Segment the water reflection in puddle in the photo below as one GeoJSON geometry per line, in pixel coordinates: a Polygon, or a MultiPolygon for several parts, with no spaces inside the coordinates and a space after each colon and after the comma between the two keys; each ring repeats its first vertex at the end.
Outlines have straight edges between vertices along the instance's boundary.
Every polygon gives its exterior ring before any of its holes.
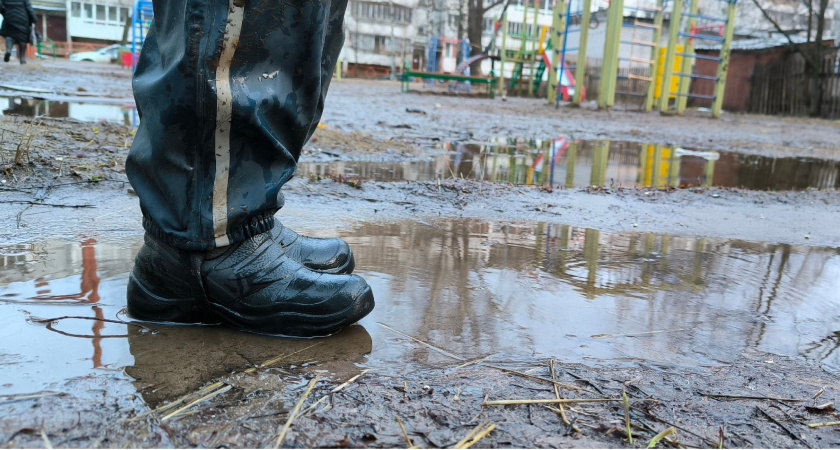
{"type": "MultiPolygon", "coordinates": [[[[378,308],[358,325],[332,337],[316,350],[306,350],[287,363],[328,362],[326,371],[349,374],[357,361],[382,372],[441,364],[446,358],[417,346],[385,327],[381,323],[468,358],[486,356],[497,360],[551,356],[569,362],[629,361],[655,365],[715,365],[731,362],[750,349],[819,361],[826,370],[840,370],[840,250],[649,234],[615,233],[557,225],[524,225],[455,220],[430,223],[365,224],[344,235],[357,254],[358,270],[373,286],[378,308]]],[[[60,388],[65,380],[95,373],[126,373],[150,389],[144,396],[152,403],[187,391],[210,379],[282,354],[305,349],[320,340],[290,340],[251,335],[217,327],[143,327],[94,320],[62,319],[49,328],[30,319],[70,316],[116,320],[125,304],[125,283],[140,240],[123,245],[101,244],[86,238],[74,244],[44,242],[28,254],[24,248],[6,249],[0,272],[0,395],[60,388]]]]}
{"type": "Polygon", "coordinates": [[[505,140],[501,142],[448,144],[445,148],[451,152],[431,160],[400,162],[363,161],[319,163],[304,163],[299,166],[298,175],[304,177],[344,176],[377,181],[422,181],[459,177],[528,185],[560,185],[570,188],[594,186],[611,187],[679,187],[696,186],[739,187],[756,190],[782,190],[816,188],[827,189],[840,188],[840,162],[810,158],[776,158],[727,152],[704,151],[635,142],[600,140],[571,140],[559,138],[554,140],[505,140]]]}
{"type": "Polygon", "coordinates": [[[103,121],[136,127],[139,121],[134,104],[124,105],[120,104],[95,102],[75,102],[42,100],[19,97],[0,97],[0,115],[13,115],[31,117],[47,116],[54,118],[68,118],[90,122],[98,122],[103,121]]]}

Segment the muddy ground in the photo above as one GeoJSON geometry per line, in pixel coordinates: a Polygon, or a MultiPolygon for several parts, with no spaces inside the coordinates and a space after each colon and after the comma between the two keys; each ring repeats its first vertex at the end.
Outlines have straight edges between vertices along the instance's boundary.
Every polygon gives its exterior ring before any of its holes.
{"type": "MultiPolygon", "coordinates": [[[[596,360],[586,363],[564,361],[563,355],[537,356],[524,349],[522,354],[456,354],[452,349],[428,345],[427,336],[408,336],[387,329],[390,338],[374,344],[364,327],[352,327],[325,341],[283,341],[242,338],[240,333],[218,329],[214,349],[204,358],[189,358],[208,343],[205,334],[128,326],[135,363],[125,376],[95,375],[68,380],[59,396],[0,397],[0,443],[10,447],[171,447],[250,447],[272,445],[315,374],[321,375],[281,444],[290,447],[404,447],[409,445],[397,421],[398,416],[414,446],[450,448],[477,426],[496,427],[474,447],[646,447],[654,435],[673,426],[678,432],[657,445],[664,447],[840,447],[840,425],[811,428],[808,424],[840,420],[832,405],[840,395],[838,374],[804,358],[746,350],[714,364],[673,363],[653,356],[648,360],[596,360]],[[566,399],[608,399],[612,402],[568,403],[562,414],[546,405],[482,406],[485,401],[512,399],[551,399],[558,395],[566,399]],[[411,348],[412,360],[385,368],[365,359],[372,345],[411,348]],[[142,339],[148,333],[174,339],[165,355],[142,339]],[[191,408],[167,418],[177,407],[150,413],[186,395],[191,408]],[[377,367],[336,392],[330,392],[371,365],[377,367]],[[622,391],[629,397],[630,442],[622,399],[622,391]],[[260,364],[280,355],[285,357],[266,366],[260,364]]],[[[762,192],[713,188],[661,189],[632,187],[581,189],[514,186],[459,179],[413,182],[366,182],[362,180],[296,178],[286,186],[288,215],[293,225],[324,232],[349,229],[360,223],[430,222],[445,217],[499,222],[563,224],[612,232],[648,232],[806,246],[840,248],[840,195],[835,191],[762,192]]],[[[807,156],[840,160],[837,122],[724,114],[724,118],[676,117],[568,108],[556,110],[531,99],[496,100],[400,93],[395,83],[343,81],[332,86],[323,123],[303,157],[321,161],[375,158],[400,161],[440,153],[445,141],[469,136],[479,140],[502,136],[551,138],[556,135],[660,143],[774,156],[807,156]],[[407,113],[406,108],[422,109],[426,114],[407,113]]],[[[124,162],[133,133],[129,126],[66,119],[0,116],[0,251],[48,239],[69,240],[92,235],[103,241],[137,240],[141,234],[138,202],[124,175],[124,162]]],[[[24,85],[66,96],[89,92],[108,99],[130,98],[129,73],[113,67],[57,62],[2,67],[2,96],[24,85]]]]}

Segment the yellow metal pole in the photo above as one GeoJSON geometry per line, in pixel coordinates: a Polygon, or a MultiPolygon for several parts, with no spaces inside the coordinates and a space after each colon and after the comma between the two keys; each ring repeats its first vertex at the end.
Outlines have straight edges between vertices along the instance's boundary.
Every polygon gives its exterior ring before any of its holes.
{"type": "Polygon", "coordinates": [[[650,58],[652,62],[649,75],[652,81],[648,83],[648,90],[645,105],[645,112],[650,112],[653,108],[655,89],[656,91],[656,82],[659,63],[660,46],[664,12],[664,0],[657,0],[657,11],[654,21],[655,27],[653,41],[657,46],[651,49],[651,56],[650,58]]]}
{"type": "Polygon", "coordinates": [[[676,49],[679,42],[679,27],[682,14],[683,0],[674,0],[669,27],[669,38],[666,56],[659,102],[660,113],[667,113],[669,105],[671,91],[671,80],[676,49]]]}

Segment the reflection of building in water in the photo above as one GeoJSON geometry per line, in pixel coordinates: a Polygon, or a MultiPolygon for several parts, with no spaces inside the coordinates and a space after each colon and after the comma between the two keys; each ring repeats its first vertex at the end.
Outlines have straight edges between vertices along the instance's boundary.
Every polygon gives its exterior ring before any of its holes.
{"type": "Polygon", "coordinates": [[[566,333],[581,338],[600,333],[634,333],[660,330],[681,330],[678,340],[668,333],[610,343],[610,348],[592,347],[582,351],[586,357],[672,358],[696,362],[698,357],[724,361],[744,350],[755,349],[789,355],[805,354],[840,366],[835,333],[840,316],[840,250],[649,234],[611,233],[559,225],[491,224],[467,220],[443,222],[428,226],[412,223],[365,226],[348,236],[363,272],[384,274],[370,277],[378,298],[388,309],[374,310],[374,318],[463,355],[516,354],[525,349],[547,355],[562,354],[583,341],[556,339],[566,333]]]}

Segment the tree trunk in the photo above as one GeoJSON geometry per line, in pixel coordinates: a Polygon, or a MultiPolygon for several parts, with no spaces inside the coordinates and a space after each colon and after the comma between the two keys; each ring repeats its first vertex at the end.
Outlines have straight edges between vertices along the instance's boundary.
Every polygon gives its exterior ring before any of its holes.
{"type": "MultiPolygon", "coordinates": [[[[467,36],[471,46],[471,55],[475,55],[479,54],[483,51],[482,44],[482,40],[484,20],[484,0],[468,0],[468,17],[467,36]]],[[[481,61],[473,63],[470,67],[470,76],[482,76],[481,61]]]]}
{"type": "Polygon", "coordinates": [[[819,0],[819,8],[817,16],[817,26],[815,39],[811,46],[812,57],[811,60],[809,87],[810,99],[810,106],[809,110],[811,117],[817,117],[821,115],[821,110],[823,93],[821,75],[825,50],[823,43],[823,38],[825,27],[825,17],[828,4],[828,0],[819,0]]]}

